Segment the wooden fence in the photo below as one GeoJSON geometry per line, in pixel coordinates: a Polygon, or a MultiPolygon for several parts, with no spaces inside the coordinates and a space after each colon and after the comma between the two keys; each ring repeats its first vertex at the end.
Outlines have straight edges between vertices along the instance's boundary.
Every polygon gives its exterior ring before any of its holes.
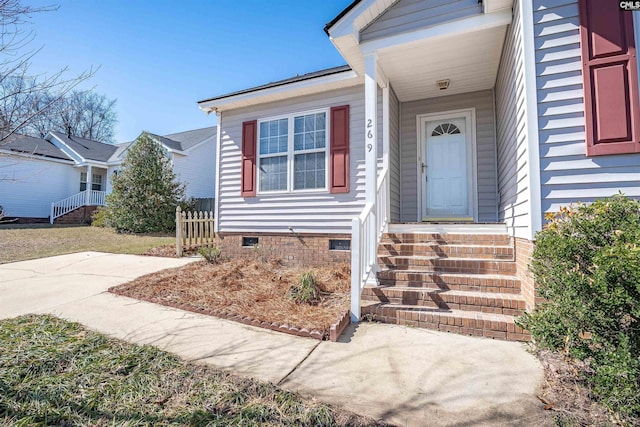
{"type": "Polygon", "coordinates": [[[212,211],[206,212],[182,212],[181,208],[177,206],[176,213],[176,254],[180,257],[185,249],[195,249],[204,246],[211,246],[215,243],[214,222],[214,216],[212,211]]]}

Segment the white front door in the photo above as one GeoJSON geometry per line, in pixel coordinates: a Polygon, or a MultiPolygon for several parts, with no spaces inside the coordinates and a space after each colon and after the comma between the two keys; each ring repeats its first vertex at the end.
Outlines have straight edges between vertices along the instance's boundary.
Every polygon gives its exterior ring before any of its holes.
{"type": "Polygon", "coordinates": [[[455,116],[430,119],[425,119],[422,128],[422,141],[424,148],[423,165],[423,220],[474,220],[473,205],[472,156],[471,114],[462,113],[455,116]]]}

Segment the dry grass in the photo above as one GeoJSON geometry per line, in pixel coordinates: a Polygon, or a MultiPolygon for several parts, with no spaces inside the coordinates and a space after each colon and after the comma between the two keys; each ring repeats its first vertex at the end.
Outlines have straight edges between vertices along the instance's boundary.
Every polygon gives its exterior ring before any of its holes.
{"type": "Polygon", "coordinates": [[[152,248],[163,245],[167,245],[175,242],[175,237],[164,235],[142,235],[120,234],[111,229],[83,226],[18,225],[2,225],[0,229],[0,264],[91,250],[105,252],[131,254],[141,254],[152,248]]]}
{"type": "Polygon", "coordinates": [[[119,294],[163,304],[183,304],[194,308],[221,309],[244,316],[249,316],[263,321],[287,324],[301,328],[315,329],[328,333],[330,325],[336,321],[340,313],[349,308],[350,270],[347,264],[339,264],[331,268],[304,269],[299,267],[284,267],[276,261],[268,262],[240,260],[229,260],[218,264],[210,264],[204,261],[144,276],[112,289],[119,294]],[[321,297],[318,305],[297,304],[288,297],[289,289],[299,281],[301,275],[308,270],[313,271],[317,279],[321,297]]]}

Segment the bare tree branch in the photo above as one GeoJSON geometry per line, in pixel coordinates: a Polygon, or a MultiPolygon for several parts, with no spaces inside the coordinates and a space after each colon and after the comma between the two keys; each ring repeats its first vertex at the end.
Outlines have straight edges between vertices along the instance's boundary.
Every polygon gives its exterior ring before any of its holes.
{"type": "MultiPolygon", "coordinates": [[[[92,68],[76,76],[67,77],[68,71],[66,67],[52,74],[42,75],[34,75],[29,72],[31,61],[41,48],[24,53],[24,49],[34,40],[35,34],[29,28],[32,14],[58,10],[58,6],[50,6],[34,7],[22,4],[22,0],[0,0],[0,52],[2,56],[0,63],[0,143],[13,134],[20,133],[42,136],[49,130],[65,130],[55,125],[60,121],[52,116],[60,113],[59,105],[65,103],[68,96],[74,96],[74,89],[81,83],[94,76],[99,68],[92,68]],[[44,131],[43,126],[47,124],[52,128],[44,131]]],[[[111,129],[115,124],[114,104],[111,104],[111,129]]],[[[98,124],[92,123],[90,134],[94,134],[98,124]]],[[[106,132],[107,139],[113,140],[113,128],[110,133],[106,132]]],[[[100,103],[96,107],[103,107],[100,103]]]]}

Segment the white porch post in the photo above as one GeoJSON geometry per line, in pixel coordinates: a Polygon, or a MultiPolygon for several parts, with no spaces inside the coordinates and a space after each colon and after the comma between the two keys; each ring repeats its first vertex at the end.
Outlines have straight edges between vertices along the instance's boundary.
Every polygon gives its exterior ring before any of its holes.
{"type": "Polygon", "coordinates": [[[376,197],[377,165],[377,114],[376,110],[377,104],[377,81],[376,77],[377,71],[377,57],[374,53],[365,57],[365,158],[365,186],[366,190],[365,195],[365,199],[366,203],[372,203],[375,207],[376,197]]]}
{"type": "MultiPolygon", "coordinates": [[[[373,54],[365,57],[365,169],[366,173],[365,178],[365,184],[366,188],[365,197],[366,203],[372,204],[370,229],[365,231],[370,235],[368,241],[372,245],[377,244],[376,213],[377,185],[377,129],[377,55],[373,54]]],[[[367,252],[370,258],[366,264],[372,266],[377,263],[377,248],[371,248],[367,252]]],[[[374,267],[373,271],[377,271],[374,267]]]]}
{"type": "Polygon", "coordinates": [[[90,204],[90,200],[92,180],[92,167],[89,163],[89,165],[87,165],[87,173],[85,195],[85,205],[89,205],[90,204]]]}

